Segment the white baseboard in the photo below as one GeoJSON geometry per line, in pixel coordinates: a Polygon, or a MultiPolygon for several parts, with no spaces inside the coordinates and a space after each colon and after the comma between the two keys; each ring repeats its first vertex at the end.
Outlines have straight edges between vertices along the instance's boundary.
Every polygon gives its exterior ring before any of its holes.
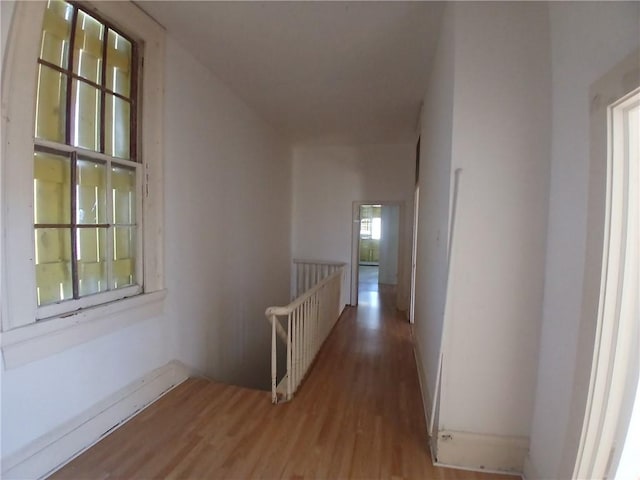
{"type": "MultiPolygon", "coordinates": [[[[414,357],[418,374],[419,385],[427,428],[430,422],[431,403],[430,398],[426,389],[426,379],[421,360],[422,357],[419,345],[415,340],[414,330],[414,326],[411,324],[411,332],[413,348],[414,357]]],[[[428,437],[428,430],[427,432],[426,431],[428,437]]]]}
{"type": "Polygon", "coordinates": [[[481,471],[499,473],[522,474],[525,458],[528,452],[529,439],[525,437],[490,435],[451,431],[440,431],[438,435],[437,448],[437,465],[481,471]]]}
{"type": "Polygon", "coordinates": [[[168,391],[188,378],[188,368],[179,362],[173,361],[151,372],[105,399],[54,430],[40,437],[16,452],[2,459],[2,478],[9,479],[42,478],[58,469],[82,452],[97,442],[115,428],[121,425],[139,411],[155,401],[168,391]]]}
{"type": "Polygon", "coordinates": [[[525,458],[523,474],[523,478],[527,480],[543,480],[543,478],[540,474],[537,468],[531,461],[531,460],[528,454],[525,458]]]}

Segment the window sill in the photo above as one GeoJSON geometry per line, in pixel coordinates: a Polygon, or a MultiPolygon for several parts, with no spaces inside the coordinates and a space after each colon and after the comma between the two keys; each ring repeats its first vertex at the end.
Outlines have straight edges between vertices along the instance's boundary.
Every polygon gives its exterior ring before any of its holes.
{"type": "Polygon", "coordinates": [[[161,314],[163,310],[166,290],[160,290],[77,311],[70,314],[38,322],[2,333],[0,343],[5,369],[12,369],[46,357],[136,323],[161,314]]]}

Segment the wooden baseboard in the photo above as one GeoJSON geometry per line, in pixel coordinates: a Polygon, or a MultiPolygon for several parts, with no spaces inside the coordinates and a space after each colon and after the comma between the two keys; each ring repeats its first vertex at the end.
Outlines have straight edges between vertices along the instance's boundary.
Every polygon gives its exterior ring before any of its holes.
{"type": "Polygon", "coordinates": [[[6,479],[29,478],[42,478],[57,470],[126,421],[138,412],[187,379],[189,370],[180,362],[172,361],[132,383],[50,432],[38,438],[16,452],[2,459],[2,477],[6,479]]]}
{"type": "Polygon", "coordinates": [[[448,466],[472,470],[499,473],[522,474],[526,455],[528,454],[529,439],[525,437],[491,435],[451,431],[439,431],[437,445],[437,465],[448,466]]]}

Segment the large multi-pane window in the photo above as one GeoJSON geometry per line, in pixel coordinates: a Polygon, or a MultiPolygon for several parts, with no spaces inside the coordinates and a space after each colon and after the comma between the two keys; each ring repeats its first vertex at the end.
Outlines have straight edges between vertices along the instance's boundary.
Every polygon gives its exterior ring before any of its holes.
{"type": "Polygon", "coordinates": [[[107,22],[73,4],[60,0],[49,0],[45,11],[39,59],[35,123],[34,174],[33,185],[36,287],[37,305],[43,306],[136,285],[141,282],[139,240],[141,165],[138,161],[136,148],[137,76],[136,44],[107,22]]]}

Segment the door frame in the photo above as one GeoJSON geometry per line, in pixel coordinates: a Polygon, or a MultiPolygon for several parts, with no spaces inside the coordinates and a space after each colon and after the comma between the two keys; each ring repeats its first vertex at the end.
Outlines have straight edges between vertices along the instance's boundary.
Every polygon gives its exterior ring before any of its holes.
{"type": "Polygon", "coordinates": [[[415,302],[416,294],[415,289],[417,262],[418,240],[419,210],[420,182],[420,164],[421,142],[421,136],[418,136],[416,147],[415,170],[415,182],[413,212],[412,235],[412,246],[410,263],[411,267],[410,280],[409,317],[409,323],[415,324],[415,302]]]}
{"type": "Polygon", "coordinates": [[[415,299],[416,295],[415,288],[416,279],[417,259],[418,242],[419,204],[420,186],[416,185],[414,196],[414,214],[412,234],[411,270],[410,286],[409,313],[409,322],[413,325],[415,322],[415,299]]]}
{"type": "Polygon", "coordinates": [[[590,364],[587,390],[575,383],[573,406],[582,415],[582,428],[572,478],[600,478],[613,476],[619,461],[640,373],[638,365],[638,326],[629,320],[629,316],[619,314],[623,310],[629,311],[629,296],[637,293],[637,264],[627,258],[629,217],[628,205],[638,200],[638,190],[632,190],[625,159],[615,145],[620,134],[613,131],[613,122],[628,102],[637,101],[640,88],[630,88],[632,78],[640,86],[640,71],[637,66],[637,50],[634,56],[630,56],[591,87],[591,169],[585,282],[583,292],[583,329],[581,333],[577,364],[590,364]]]}
{"type": "Polygon", "coordinates": [[[404,225],[404,201],[391,201],[387,200],[379,201],[374,200],[372,201],[352,201],[352,239],[350,301],[350,306],[358,306],[359,271],[360,239],[360,207],[364,205],[398,206],[399,210],[398,235],[398,278],[397,299],[400,298],[400,294],[401,290],[400,285],[404,283],[405,268],[403,260],[404,256],[404,243],[405,238],[404,225]]]}

